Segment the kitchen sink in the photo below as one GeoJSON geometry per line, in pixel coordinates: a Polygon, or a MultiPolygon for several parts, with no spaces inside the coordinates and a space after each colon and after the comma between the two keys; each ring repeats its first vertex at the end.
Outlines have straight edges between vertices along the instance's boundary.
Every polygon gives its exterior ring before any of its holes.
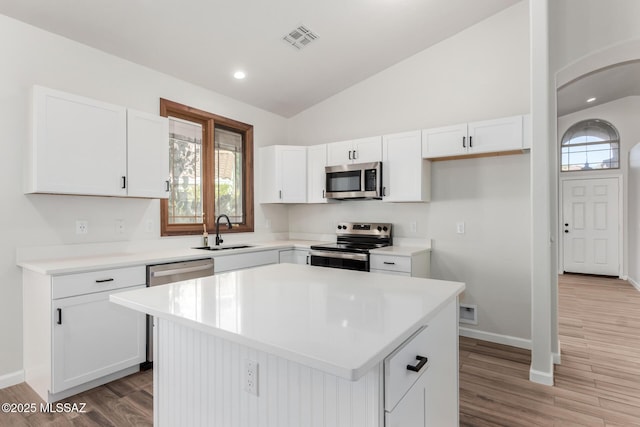
{"type": "Polygon", "coordinates": [[[248,248],[253,247],[250,245],[235,245],[231,246],[215,246],[211,247],[205,246],[192,248],[195,249],[209,250],[213,251],[226,250],[237,249],[248,248]]]}

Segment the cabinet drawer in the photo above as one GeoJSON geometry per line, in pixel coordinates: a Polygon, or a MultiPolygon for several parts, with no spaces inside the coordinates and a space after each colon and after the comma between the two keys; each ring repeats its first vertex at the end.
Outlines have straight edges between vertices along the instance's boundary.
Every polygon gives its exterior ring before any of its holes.
{"type": "Polygon", "coordinates": [[[56,276],[52,277],[52,299],[64,298],[67,297],[123,288],[138,285],[142,285],[146,283],[146,266],[136,266],[124,268],[103,270],[91,272],[56,276]]]}
{"type": "Polygon", "coordinates": [[[392,411],[398,403],[416,381],[429,369],[430,365],[429,357],[430,347],[435,344],[430,341],[431,332],[428,326],[415,334],[389,356],[384,360],[385,392],[384,405],[386,411],[392,411]],[[428,359],[417,372],[408,369],[408,365],[415,366],[422,364],[416,356],[425,357],[428,359]]]}
{"type": "Polygon", "coordinates": [[[382,255],[372,254],[370,259],[371,265],[371,269],[382,270],[397,271],[402,272],[411,273],[411,257],[399,256],[382,255]]]}

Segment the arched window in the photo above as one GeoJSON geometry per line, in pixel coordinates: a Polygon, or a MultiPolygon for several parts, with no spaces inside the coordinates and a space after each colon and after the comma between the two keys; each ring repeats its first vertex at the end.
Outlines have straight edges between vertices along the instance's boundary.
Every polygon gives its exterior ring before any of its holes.
{"type": "Polygon", "coordinates": [[[619,156],[619,150],[620,140],[618,131],[611,123],[598,119],[589,119],[574,124],[563,135],[561,143],[561,171],[565,172],[572,171],[611,169],[616,169],[620,167],[619,156]]]}

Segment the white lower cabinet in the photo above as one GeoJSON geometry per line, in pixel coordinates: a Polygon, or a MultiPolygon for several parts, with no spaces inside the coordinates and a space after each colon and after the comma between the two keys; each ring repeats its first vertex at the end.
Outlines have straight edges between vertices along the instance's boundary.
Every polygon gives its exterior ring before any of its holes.
{"type": "Polygon", "coordinates": [[[53,276],[27,270],[23,270],[23,329],[25,381],[47,402],[54,402],[137,371],[140,363],[146,359],[146,315],[109,302],[109,294],[146,287],[146,266],[131,267],[53,276]]]}
{"type": "Polygon", "coordinates": [[[423,374],[420,377],[394,409],[393,411],[385,413],[385,427],[426,427],[430,425],[427,422],[426,410],[427,406],[427,389],[429,381],[429,373],[428,371],[423,374]]]}
{"type": "Polygon", "coordinates": [[[457,426],[459,417],[458,412],[458,333],[456,321],[457,301],[450,303],[421,331],[405,342],[405,344],[391,354],[384,362],[385,380],[385,427],[457,426]],[[408,366],[415,367],[415,370],[410,370],[408,366]]]}
{"type": "Polygon", "coordinates": [[[430,251],[423,250],[410,255],[396,255],[372,253],[370,256],[370,272],[426,278],[430,278],[430,251]]]}
{"type": "Polygon", "coordinates": [[[457,299],[453,299],[425,326],[357,380],[351,381],[221,337],[209,334],[161,317],[156,327],[158,359],[162,364],[154,372],[154,426],[193,425],[222,426],[241,425],[271,427],[317,426],[322,427],[451,427],[458,426],[458,348],[457,299]],[[242,382],[246,357],[259,364],[257,375],[257,395],[247,392],[242,382]],[[407,369],[407,365],[417,365],[416,356],[428,357],[427,362],[416,372],[407,369]],[[204,393],[200,403],[192,398],[194,390],[204,393]]]}
{"type": "MultiPolygon", "coordinates": [[[[60,299],[52,301],[55,320],[53,327],[52,353],[53,361],[53,374],[52,393],[56,393],[88,382],[112,373],[138,364],[145,360],[145,317],[134,311],[111,303],[108,299],[112,291],[103,292],[60,299]]],[[[123,289],[130,290],[146,287],[142,285],[123,289]]]]}
{"type": "Polygon", "coordinates": [[[279,255],[279,262],[282,263],[304,264],[309,265],[310,263],[310,251],[303,249],[291,249],[287,250],[280,250],[279,255]]]}
{"type": "Polygon", "coordinates": [[[220,273],[254,267],[262,265],[275,264],[279,263],[279,250],[269,250],[267,251],[260,251],[226,255],[214,257],[215,263],[215,274],[220,273]]]}

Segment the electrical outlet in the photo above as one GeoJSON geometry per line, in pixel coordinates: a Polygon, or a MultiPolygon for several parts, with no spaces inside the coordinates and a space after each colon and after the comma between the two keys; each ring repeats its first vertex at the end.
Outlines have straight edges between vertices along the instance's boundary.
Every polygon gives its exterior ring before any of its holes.
{"type": "Polygon", "coordinates": [[[116,234],[124,234],[125,230],[125,224],[123,219],[117,219],[115,222],[115,228],[116,234]]]}
{"type": "Polygon", "coordinates": [[[410,232],[415,233],[417,232],[417,223],[416,221],[412,221],[411,223],[410,221],[410,232]]]}
{"type": "Polygon", "coordinates": [[[150,233],[154,231],[154,224],[153,220],[147,220],[146,225],[146,232],[150,233]]]}
{"type": "Polygon", "coordinates": [[[258,396],[258,362],[247,359],[245,359],[244,364],[244,389],[246,392],[258,396]]]}
{"type": "Polygon", "coordinates": [[[465,232],[465,223],[463,222],[458,222],[456,225],[456,230],[458,234],[464,234],[465,232]]]}
{"type": "Polygon", "coordinates": [[[84,220],[76,220],[76,234],[88,234],[88,221],[84,220]]]}

